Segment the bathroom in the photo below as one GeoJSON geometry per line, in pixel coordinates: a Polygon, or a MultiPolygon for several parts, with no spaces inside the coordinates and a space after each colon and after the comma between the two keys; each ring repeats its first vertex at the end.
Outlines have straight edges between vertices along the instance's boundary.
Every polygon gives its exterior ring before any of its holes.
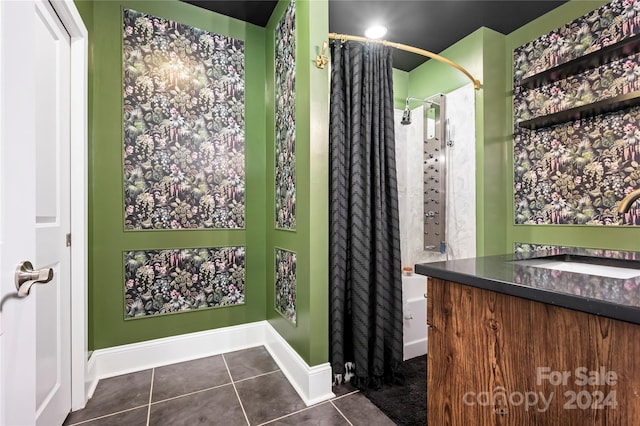
{"type": "MultiPolygon", "coordinates": [[[[266,97],[262,86],[274,79],[274,50],[277,19],[270,20],[265,27],[251,25],[180,2],[99,2],[76,1],[79,12],[89,32],[90,53],[88,244],[87,310],[85,359],[89,358],[87,382],[157,365],[263,344],[296,367],[289,375],[301,377],[299,387],[308,402],[322,400],[332,389],[313,381],[331,381],[328,354],[328,174],[329,72],[314,66],[329,27],[326,1],[296,1],[296,26],[305,36],[297,48],[296,78],[296,179],[295,222],[276,225],[276,150],[273,94],[277,89],[269,82],[266,97]],[[123,98],[127,95],[121,76],[123,9],[130,9],[243,40],[245,56],[245,109],[244,162],[245,181],[243,221],[221,229],[148,229],[148,223],[125,224],[123,161],[123,98]],[[168,250],[185,251],[211,247],[243,247],[231,253],[184,253],[193,256],[210,256],[211,263],[223,258],[237,270],[243,269],[246,283],[241,296],[227,295],[228,306],[164,315],[142,306],[126,306],[127,273],[135,277],[146,256],[166,256],[167,265],[174,262],[168,250]],[[295,291],[295,305],[276,309],[278,271],[295,272],[296,287],[285,287],[287,297],[295,291]],[[152,355],[142,342],[154,342],[172,348],[152,355]],[[215,349],[209,339],[225,342],[225,349],[215,349]],[[140,357],[127,356],[139,350],[140,357]],[[202,338],[202,345],[192,344],[202,338]]],[[[402,232],[419,234],[421,238],[401,240],[403,252],[402,266],[412,267],[415,263],[513,252],[516,244],[593,247],[637,251],[638,228],[626,226],[515,223],[514,219],[513,78],[512,52],[517,48],[607,3],[572,1],[507,35],[481,27],[440,53],[464,67],[482,82],[477,90],[460,71],[432,60],[410,71],[394,70],[399,192],[402,232]],[[442,93],[446,112],[444,138],[447,152],[446,207],[446,239],[444,247],[424,251],[421,226],[424,213],[416,191],[424,190],[422,180],[410,179],[409,170],[423,166],[412,159],[422,158],[421,127],[429,133],[430,103],[410,99],[411,124],[401,124],[407,98],[432,99],[442,93]]],[[[279,3],[273,16],[281,17],[288,4],[279,3]]],[[[423,313],[408,307],[404,315],[419,318],[423,313]]],[[[410,297],[414,301],[424,297],[425,290],[415,290],[410,297]]],[[[426,282],[426,278],[413,275],[412,280],[426,282]]]]}

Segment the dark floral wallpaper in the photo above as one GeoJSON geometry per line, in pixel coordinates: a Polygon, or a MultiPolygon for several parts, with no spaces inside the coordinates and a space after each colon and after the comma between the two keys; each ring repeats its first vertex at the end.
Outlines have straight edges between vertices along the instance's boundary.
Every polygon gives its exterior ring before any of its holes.
{"type": "Polygon", "coordinates": [[[609,3],[578,19],[520,47],[514,51],[514,78],[517,84],[522,79],[595,51],[640,33],[640,0],[614,0],[609,3]]]}
{"type": "Polygon", "coordinates": [[[178,249],[142,251],[128,251],[124,253],[125,273],[125,310],[127,318],[142,317],[202,309],[244,304],[245,292],[245,247],[218,247],[212,248],[178,249]]]}
{"type": "Polygon", "coordinates": [[[636,206],[624,215],[617,213],[618,204],[627,194],[640,186],[640,107],[629,108],[611,113],[534,130],[520,128],[517,122],[596,102],[640,89],[640,54],[634,54],[576,75],[532,89],[527,89],[517,84],[521,78],[575,58],[640,32],[640,17],[629,4],[636,5],[640,14],[640,1],[614,1],[579,19],[514,51],[514,220],[516,224],[640,225],[640,209],[636,206]]]}
{"type": "Polygon", "coordinates": [[[296,324],[296,254],[297,253],[277,248],[275,250],[275,309],[285,317],[296,324]]]}
{"type": "Polygon", "coordinates": [[[296,164],[295,141],[296,134],[295,117],[295,74],[296,70],[295,59],[296,46],[295,33],[295,1],[291,1],[275,30],[275,176],[275,214],[276,228],[294,230],[296,226],[295,208],[296,204],[296,177],[295,172],[296,164]]]}
{"type": "Polygon", "coordinates": [[[630,56],[614,61],[583,73],[571,76],[565,79],[530,90],[523,90],[522,87],[516,86],[514,101],[514,108],[518,121],[526,120],[581,106],[635,91],[640,90],[640,54],[635,54],[630,56]]]}
{"type": "Polygon", "coordinates": [[[640,186],[640,106],[619,112],[563,124],[535,131],[521,130],[516,133],[514,143],[514,215],[516,224],[541,224],[640,225],[640,209],[633,208],[623,215],[617,214],[617,206],[624,196],[640,186]]]}
{"type": "Polygon", "coordinates": [[[244,151],[245,139],[244,94],[244,41],[213,33],[125,8],[123,29],[124,109],[124,175],[125,229],[244,228],[245,176],[244,151]]]}

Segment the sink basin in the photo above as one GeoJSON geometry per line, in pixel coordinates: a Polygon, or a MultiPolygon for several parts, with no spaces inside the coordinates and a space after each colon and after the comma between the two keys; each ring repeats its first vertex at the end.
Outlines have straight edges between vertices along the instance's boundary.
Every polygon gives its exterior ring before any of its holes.
{"type": "Polygon", "coordinates": [[[563,254],[551,256],[513,261],[511,263],[526,266],[543,268],[583,274],[622,279],[628,279],[640,277],[640,262],[629,260],[563,254]]]}

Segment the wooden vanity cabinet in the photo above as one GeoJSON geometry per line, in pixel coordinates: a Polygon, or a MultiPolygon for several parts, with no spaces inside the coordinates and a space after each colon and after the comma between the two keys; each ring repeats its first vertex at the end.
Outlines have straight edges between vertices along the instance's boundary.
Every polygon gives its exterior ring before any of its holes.
{"type": "Polygon", "coordinates": [[[466,426],[499,425],[527,426],[532,425],[567,426],[609,425],[616,426],[640,424],[640,326],[630,323],[439,279],[429,278],[427,306],[428,340],[427,413],[429,426],[462,425],[466,426]]]}

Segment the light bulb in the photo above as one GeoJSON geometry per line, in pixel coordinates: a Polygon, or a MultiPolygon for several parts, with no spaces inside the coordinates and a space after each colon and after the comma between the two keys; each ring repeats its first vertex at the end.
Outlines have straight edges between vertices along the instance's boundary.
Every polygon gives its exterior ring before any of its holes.
{"type": "Polygon", "coordinates": [[[365,30],[365,37],[372,39],[378,39],[382,37],[386,34],[387,30],[387,28],[383,26],[379,25],[373,25],[371,26],[365,30]]]}

